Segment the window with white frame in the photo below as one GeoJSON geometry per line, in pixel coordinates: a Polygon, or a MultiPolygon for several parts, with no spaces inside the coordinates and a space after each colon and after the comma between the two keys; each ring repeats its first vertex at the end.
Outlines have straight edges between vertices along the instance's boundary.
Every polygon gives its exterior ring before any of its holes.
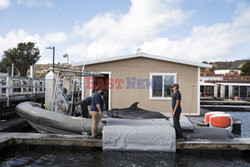
{"type": "Polygon", "coordinates": [[[150,92],[150,99],[171,99],[172,93],[172,91],[171,86],[175,83],[177,83],[177,73],[150,73],[150,78],[152,85],[151,83],[150,92]]]}

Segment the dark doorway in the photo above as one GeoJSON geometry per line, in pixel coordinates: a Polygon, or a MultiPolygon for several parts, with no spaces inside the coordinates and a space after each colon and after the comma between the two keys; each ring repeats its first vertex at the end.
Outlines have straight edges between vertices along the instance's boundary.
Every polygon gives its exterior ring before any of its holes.
{"type": "Polygon", "coordinates": [[[225,86],[225,97],[228,98],[229,96],[229,86],[225,86]]]}
{"type": "Polygon", "coordinates": [[[221,92],[221,86],[219,84],[218,89],[218,96],[216,97],[221,97],[220,90],[221,92]]]}
{"type": "Polygon", "coordinates": [[[233,86],[233,97],[238,96],[238,98],[240,94],[239,87],[239,86],[233,86]]]}
{"type": "Polygon", "coordinates": [[[204,86],[200,86],[200,90],[202,98],[204,95],[204,86]]]}
{"type": "Polygon", "coordinates": [[[95,84],[95,90],[96,88],[100,88],[102,89],[102,93],[101,94],[104,100],[104,110],[108,110],[109,108],[109,74],[101,74],[104,76],[100,77],[95,77],[94,86],[95,84]]]}
{"type": "Polygon", "coordinates": [[[247,96],[247,86],[240,86],[240,97],[246,98],[247,96]]]}

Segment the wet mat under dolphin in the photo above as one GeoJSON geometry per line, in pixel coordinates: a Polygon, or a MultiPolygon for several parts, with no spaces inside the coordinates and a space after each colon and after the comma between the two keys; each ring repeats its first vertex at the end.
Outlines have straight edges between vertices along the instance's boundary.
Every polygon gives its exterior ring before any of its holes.
{"type": "Polygon", "coordinates": [[[176,151],[175,129],[171,125],[169,121],[165,119],[143,119],[139,120],[123,119],[117,119],[111,118],[113,119],[107,119],[107,125],[103,129],[103,150],[108,150],[145,151],[153,151],[172,152],[176,151]]]}

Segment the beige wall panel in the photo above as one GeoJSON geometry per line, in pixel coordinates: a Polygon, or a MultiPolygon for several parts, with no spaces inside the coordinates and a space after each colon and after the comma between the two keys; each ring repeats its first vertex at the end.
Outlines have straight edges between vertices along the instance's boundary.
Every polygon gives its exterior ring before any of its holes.
{"type": "MultiPolygon", "coordinates": [[[[136,77],[136,79],[150,79],[150,73],[177,73],[177,82],[180,86],[180,91],[182,95],[182,100],[181,104],[183,113],[188,113],[191,111],[192,114],[198,114],[197,106],[198,98],[197,85],[198,87],[198,67],[175,63],[157,60],[146,58],[133,58],[129,59],[97,64],[92,65],[88,65],[85,67],[85,71],[110,72],[113,79],[124,79],[123,89],[118,89],[114,88],[111,92],[111,108],[122,108],[130,106],[133,103],[138,101],[141,108],[154,111],[170,113],[172,111],[171,106],[171,100],[149,100],[149,89],[126,89],[127,84],[126,77],[136,77]]],[[[89,90],[85,90],[85,96],[89,96],[89,90]]],[[[85,88],[87,83],[85,79],[85,88]]],[[[115,88],[117,85],[115,83],[115,88]]]]}

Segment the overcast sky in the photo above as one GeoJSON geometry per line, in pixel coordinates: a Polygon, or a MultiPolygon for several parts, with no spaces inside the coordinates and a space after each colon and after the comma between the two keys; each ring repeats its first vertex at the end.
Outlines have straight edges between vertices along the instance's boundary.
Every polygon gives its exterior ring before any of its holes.
{"type": "Polygon", "coordinates": [[[2,55],[4,50],[14,47],[20,42],[35,42],[39,48],[42,56],[38,63],[52,63],[52,51],[45,49],[48,46],[56,46],[56,62],[66,63],[66,59],[62,57],[66,52],[69,56],[70,62],[77,62],[91,59],[125,55],[135,53],[138,48],[142,48],[142,52],[163,56],[192,61],[216,61],[221,60],[225,61],[250,58],[250,1],[246,0],[71,0],[0,0],[0,55],[2,55]]]}

